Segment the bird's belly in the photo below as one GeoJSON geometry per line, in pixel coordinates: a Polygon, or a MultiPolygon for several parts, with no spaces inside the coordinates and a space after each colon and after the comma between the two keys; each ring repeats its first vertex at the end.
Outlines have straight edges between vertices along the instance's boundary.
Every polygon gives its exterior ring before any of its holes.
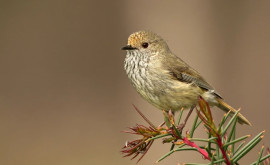
{"type": "Polygon", "coordinates": [[[198,96],[202,94],[203,92],[200,88],[191,84],[184,83],[180,82],[174,83],[174,84],[162,81],[157,82],[159,83],[153,85],[153,86],[150,90],[148,89],[137,89],[141,96],[147,100],[159,109],[164,110],[170,110],[175,111],[179,110],[183,108],[189,108],[193,105],[197,104],[198,98],[198,96]]]}

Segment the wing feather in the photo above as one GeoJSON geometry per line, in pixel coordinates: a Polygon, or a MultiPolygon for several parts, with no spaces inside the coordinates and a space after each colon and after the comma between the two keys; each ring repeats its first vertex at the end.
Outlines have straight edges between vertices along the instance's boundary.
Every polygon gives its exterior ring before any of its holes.
{"type": "Polygon", "coordinates": [[[179,81],[187,83],[191,83],[198,86],[199,87],[216,95],[217,97],[222,98],[214,89],[211,85],[207,83],[203,77],[196,71],[190,67],[179,58],[172,63],[175,64],[171,66],[167,66],[170,75],[175,79],[179,81]]]}

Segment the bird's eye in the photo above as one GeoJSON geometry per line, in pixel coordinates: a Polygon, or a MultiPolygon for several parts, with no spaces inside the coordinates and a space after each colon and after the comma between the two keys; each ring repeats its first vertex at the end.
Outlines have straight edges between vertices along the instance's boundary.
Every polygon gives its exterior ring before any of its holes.
{"type": "Polygon", "coordinates": [[[145,48],[147,48],[149,44],[145,42],[143,44],[142,42],[142,47],[145,48]]]}

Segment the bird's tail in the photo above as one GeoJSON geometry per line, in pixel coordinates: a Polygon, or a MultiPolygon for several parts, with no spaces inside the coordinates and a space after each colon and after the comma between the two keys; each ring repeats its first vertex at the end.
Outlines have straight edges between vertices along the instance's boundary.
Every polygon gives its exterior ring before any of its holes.
{"type": "MultiPolygon", "coordinates": [[[[226,112],[231,111],[233,113],[234,113],[238,110],[236,110],[221,99],[217,98],[218,105],[217,106],[221,109],[226,112]]],[[[242,114],[238,113],[238,122],[241,124],[246,124],[250,126],[251,126],[251,124],[242,114]]]]}

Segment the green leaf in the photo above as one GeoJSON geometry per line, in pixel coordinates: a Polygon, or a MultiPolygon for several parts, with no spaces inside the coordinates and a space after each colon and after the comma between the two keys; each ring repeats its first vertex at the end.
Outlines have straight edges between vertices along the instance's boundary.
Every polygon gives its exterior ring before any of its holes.
{"type": "Polygon", "coordinates": [[[251,136],[250,135],[246,135],[246,136],[241,137],[237,139],[224,144],[224,147],[228,147],[229,145],[234,144],[247,138],[251,136]]]}
{"type": "Polygon", "coordinates": [[[221,130],[221,129],[226,121],[228,117],[231,113],[231,111],[230,111],[226,113],[222,119],[221,123],[219,125],[218,132],[222,131],[221,130]]]}
{"type": "Polygon", "coordinates": [[[196,124],[195,129],[197,129],[197,128],[202,122],[202,120],[201,120],[196,124]]]}
{"type": "MultiPolygon", "coordinates": [[[[236,140],[235,139],[236,133],[236,128],[235,128],[232,134],[232,141],[236,140]]],[[[233,143],[231,149],[231,153],[234,153],[235,145],[235,143],[233,143]]]]}
{"type": "MultiPolygon", "coordinates": [[[[209,141],[207,147],[208,154],[211,155],[211,149],[210,151],[211,147],[211,142],[209,141]]],[[[209,134],[208,137],[210,139],[211,138],[211,134],[209,134]]]]}
{"type": "Polygon", "coordinates": [[[259,165],[262,155],[264,148],[264,147],[263,145],[260,151],[258,159],[256,163],[256,165],[259,165]]]}
{"type": "Polygon", "coordinates": [[[237,115],[238,117],[239,110],[237,111],[236,112],[231,119],[222,132],[221,136],[224,137],[224,135],[233,122],[235,122],[236,119],[237,121],[237,115]]]}
{"type": "Polygon", "coordinates": [[[178,117],[177,124],[178,125],[179,125],[181,120],[184,109],[181,109],[178,117]]]}
{"type": "Polygon", "coordinates": [[[211,165],[214,165],[215,155],[213,152],[211,159],[211,165]]]}
{"type": "Polygon", "coordinates": [[[172,153],[176,151],[172,150],[163,156],[158,160],[155,162],[157,163],[161,161],[172,154],[172,153]]]}
{"type": "Polygon", "coordinates": [[[163,111],[164,119],[166,125],[169,129],[171,127],[171,123],[169,119],[168,115],[166,111],[163,111]]]}
{"type": "MultiPolygon", "coordinates": [[[[260,142],[263,137],[262,136],[258,136],[257,134],[257,136],[253,139],[244,147],[232,158],[233,162],[237,162],[239,160],[244,156],[256,145],[260,142]]],[[[264,133],[262,131],[259,135],[264,133]]]]}
{"type": "MultiPolygon", "coordinates": [[[[270,154],[267,155],[260,159],[260,163],[261,162],[265,160],[270,157],[270,154]]],[[[258,162],[254,162],[250,165],[254,165],[258,162]]]]}
{"type": "Polygon", "coordinates": [[[180,149],[175,149],[175,151],[186,151],[191,150],[198,151],[198,149],[196,148],[178,148],[180,149]]]}
{"type": "Polygon", "coordinates": [[[217,158],[217,159],[221,159],[219,158],[223,155],[220,153],[219,145],[217,144],[216,144],[216,150],[217,154],[216,152],[217,158]]]}
{"type": "Polygon", "coordinates": [[[199,117],[198,114],[197,114],[193,123],[192,128],[190,132],[190,137],[192,138],[195,130],[196,128],[197,122],[199,117]]]}
{"type": "Polygon", "coordinates": [[[174,142],[171,146],[170,150],[171,152],[174,148],[175,146],[174,142]]]}
{"type": "Polygon", "coordinates": [[[244,144],[245,142],[245,141],[241,143],[233,153],[235,156],[235,152],[236,154],[244,144]]]}
{"type": "Polygon", "coordinates": [[[233,123],[233,125],[228,137],[227,142],[231,141],[232,135],[235,133],[237,120],[234,120],[233,123]]]}
{"type": "MultiPolygon", "coordinates": [[[[158,160],[155,162],[157,163],[161,161],[172,154],[173,152],[174,154],[175,150],[172,150],[170,151],[163,156],[158,160]]],[[[179,149],[185,146],[187,144],[181,144],[181,145],[176,148],[179,149]]]]}
{"type": "Polygon", "coordinates": [[[154,137],[150,138],[145,141],[146,142],[157,139],[167,136],[172,135],[168,133],[169,134],[164,134],[158,135],[154,137]]]}
{"type": "Polygon", "coordinates": [[[182,135],[181,134],[174,124],[172,124],[172,126],[176,133],[178,137],[180,137],[182,140],[182,135]]]}
{"type": "MultiPolygon", "coordinates": [[[[225,162],[225,159],[221,159],[219,160],[212,162],[215,164],[225,162]]],[[[211,165],[211,163],[207,164],[210,165],[211,165]]]]}
{"type": "MultiPolygon", "coordinates": [[[[240,151],[239,149],[239,153],[243,151],[244,150],[246,149],[244,148],[246,148],[250,145],[257,139],[261,137],[264,133],[266,131],[263,131],[261,132],[257,135],[251,140],[247,143],[245,147],[244,146],[240,151]]],[[[235,153],[236,153],[236,152],[235,151],[235,153]]]]}

